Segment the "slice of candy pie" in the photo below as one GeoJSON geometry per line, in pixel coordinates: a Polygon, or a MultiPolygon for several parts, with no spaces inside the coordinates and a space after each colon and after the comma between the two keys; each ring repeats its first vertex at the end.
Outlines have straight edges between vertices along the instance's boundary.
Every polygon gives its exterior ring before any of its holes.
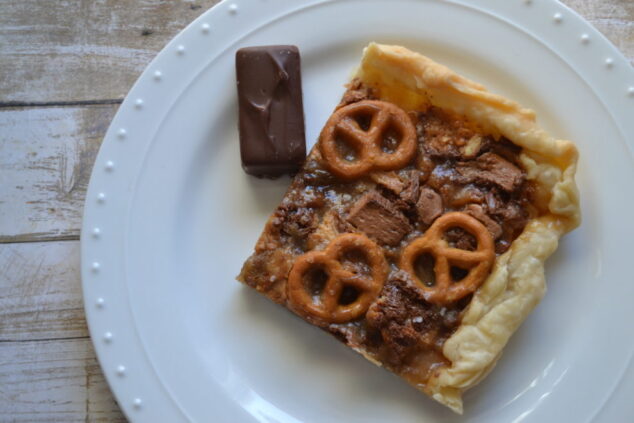
{"type": "Polygon", "coordinates": [[[365,50],[360,67],[337,108],[326,123],[316,144],[279,205],[268,221],[251,257],[246,261],[238,279],[317,326],[321,327],[374,363],[400,375],[412,385],[459,413],[463,412],[461,394],[481,380],[492,369],[510,337],[543,296],[545,290],[544,261],[556,249],[560,236],[578,226],[580,218],[578,195],[574,179],[578,152],[571,142],[553,138],[537,125],[534,112],[495,94],[423,56],[397,46],[370,44],[365,50]]]}

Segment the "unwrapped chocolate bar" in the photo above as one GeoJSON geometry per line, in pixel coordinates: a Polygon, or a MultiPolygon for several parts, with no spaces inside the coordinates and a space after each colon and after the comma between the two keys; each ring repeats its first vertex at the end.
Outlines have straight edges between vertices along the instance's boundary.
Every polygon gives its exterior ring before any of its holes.
{"type": "Polygon", "coordinates": [[[305,159],[306,151],[300,68],[300,56],[297,47],[285,45],[240,48],[236,54],[236,70],[239,106],[239,129],[242,166],[246,173],[260,177],[277,177],[284,174],[293,174],[297,172],[305,159]]]}

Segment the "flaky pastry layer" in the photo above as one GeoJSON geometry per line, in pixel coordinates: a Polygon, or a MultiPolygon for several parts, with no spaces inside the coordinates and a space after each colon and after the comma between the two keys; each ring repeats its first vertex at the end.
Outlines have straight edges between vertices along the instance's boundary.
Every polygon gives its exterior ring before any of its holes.
{"type": "Polygon", "coordinates": [[[508,340],[542,298],[545,292],[544,261],[556,250],[560,236],[580,225],[580,215],[578,191],[574,179],[578,154],[573,142],[554,138],[537,125],[535,113],[506,98],[489,92],[481,85],[471,81],[426,57],[402,47],[371,43],[365,50],[360,68],[355,76],[364,83],[379,90],[381,99],[392,102],[407,110],[423,110],[430,105],[464,116],[495,137],[504,136],[523,149],[520,159],[530,180],[534,181],[537,189],[535,204],[540,211],[539,217],[531,220],[507,252],[497,258],[490,276],[476,292],[463,317],[460,327],[444,344],[443,353],[452,365],[443,368],[430,379],[425,387],[417,387],[456,412],[462,413],[462,392],[478,383],[494,366],[508,340]]]}

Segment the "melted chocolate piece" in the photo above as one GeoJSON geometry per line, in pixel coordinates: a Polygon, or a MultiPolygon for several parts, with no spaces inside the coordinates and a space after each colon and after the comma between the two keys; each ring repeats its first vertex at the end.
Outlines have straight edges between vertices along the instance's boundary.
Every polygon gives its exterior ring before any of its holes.
{"type": "Polygon", "coordinates": [[[288,173],[293,174],[299,170],[306,156],[305,134],[300,69],[300,56],[296,46],[259,46],[239,49],[236,53],[236,70],[239,106],[239,129],[242,166],[245,172],[260,177],[275,177],[288,173]]]}
{"type": "Polygon", "coordinates": [[[396,205],[376,191],[371,191],[360,198],[351,209],[348,216],[347,221],[361,231],[371,238],[382,244],[393,246],[397,245],[406,234],[411,232],[413,228],[407,218],[398,209],[396,205]]]}

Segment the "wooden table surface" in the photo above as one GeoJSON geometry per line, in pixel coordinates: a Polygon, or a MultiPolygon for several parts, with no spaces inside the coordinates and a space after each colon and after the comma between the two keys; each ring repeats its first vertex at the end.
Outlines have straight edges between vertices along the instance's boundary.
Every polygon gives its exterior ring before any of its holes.
{"type": "MultiPolygon", "coordinates": [[[[166,43],[192,20],[215,4],[217,0],[186,0],[172,1],[150,0],[0,0],[0,422],[117,422],[125,420],[110,392],[95,357],[84,318],[80,279],[79,235],[84,197],[94,160],[108,125],[128,90],[149,62],[166,43]]],[[[563,0],[599,29],[634,63],[634,0],[563,0]]]]}

